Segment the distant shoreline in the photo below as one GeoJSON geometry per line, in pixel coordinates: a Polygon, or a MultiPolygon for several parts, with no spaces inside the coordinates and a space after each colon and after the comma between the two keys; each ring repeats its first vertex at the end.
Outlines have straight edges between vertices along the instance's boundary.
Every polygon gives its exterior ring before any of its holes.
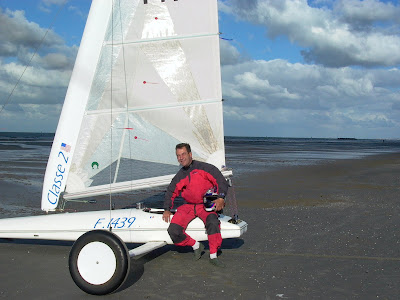
{"type": "MultiPolygon", "coordinates": [[[[276,139],[290,139],[313,140],[373,140],[378,140],[393,141],[400,140],[400,136],[395,138],[386,138],[381,137],[371,138],[366,138],[344,137],[304,137],[274,136],[253,136],[229,135],[225,135],[224,138],[241,139],[239,138],[252,139],[261,139],[265,140],[276,139]]],[[[41,132],[19,131],[0,131],[0,136],[5,135],[30,135],[28,134],[37,135],[47,135],[45,136],[55,135],[55,132],[41,132]]]]}

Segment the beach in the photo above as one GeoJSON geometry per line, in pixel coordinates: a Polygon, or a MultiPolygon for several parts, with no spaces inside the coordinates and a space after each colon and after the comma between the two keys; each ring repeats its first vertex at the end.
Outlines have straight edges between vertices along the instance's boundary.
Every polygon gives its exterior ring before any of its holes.
{"type": "MultiPolygon", "coordinates": [[[[310,165],[296,165],[280,168],[241,173],[234,180],[239,217],[249,223],[248,232],[238,239],[224,240],[220,258],[228,267],[224,269],[217,269],[208,263],[208,250],[198,262],[192,262],[192,250],[169,245],[131,261],[131,270],[126,281],[118,291],[103,298],[110,299],[335,299],[397,299],[400,292],[400,230],[399,203],[400,153],[386,153],[357,158],[326,161],[310,165]]],[[[68,271],[68,258],[72,243],[0,239],[0,297],[15,299],[71,299],[81,299],[96,298],[82,292],[74,283],[68,271]]],[[[7,193],[17,190],[22,195],[30,190],[23,182],[7,187],[7,193]]],[[[0,188],[6,188],[2,180],[0,188]]],[[[229,206],[224,210],[229,213],[229,206]]]]}

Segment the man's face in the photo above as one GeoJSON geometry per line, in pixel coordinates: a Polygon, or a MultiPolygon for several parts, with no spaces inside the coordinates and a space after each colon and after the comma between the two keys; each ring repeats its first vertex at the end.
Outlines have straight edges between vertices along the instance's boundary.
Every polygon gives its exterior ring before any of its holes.
{"type": "Polygon", "coordinates": [[[192,160],[192,152],[188,153],[185,147],[184,148],[176,149],[176,153],[177,159],[181,166],[186,167],[187,167],[191,164],[192,160]]]}

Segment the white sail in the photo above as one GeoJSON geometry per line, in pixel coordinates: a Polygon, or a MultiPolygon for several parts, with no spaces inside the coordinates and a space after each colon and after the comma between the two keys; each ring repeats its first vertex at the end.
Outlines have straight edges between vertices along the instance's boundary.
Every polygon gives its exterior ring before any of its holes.
{"type": "Polygon", "coordinates": [[[90,12],[64,104],[45,175],[42,200],[42,209],[48,211],[57,207],[61,191],[66,199],[144,188],[168,184],[179,168],[175,155],[175,144],[182,142],[191,143],[194,159],[210,162],[221,170],[225,164],[219,49],[219,36],[216,0],[94,0],[90,12]]]}

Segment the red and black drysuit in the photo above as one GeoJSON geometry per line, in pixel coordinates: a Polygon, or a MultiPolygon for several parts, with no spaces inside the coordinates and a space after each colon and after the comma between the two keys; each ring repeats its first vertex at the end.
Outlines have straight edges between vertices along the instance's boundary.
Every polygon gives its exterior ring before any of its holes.
{"type": "Polygon", "coordinates": [[[210,189],[215,187],[219,197],[224,199],[228,189],[228,183],[219,170],[214,166],[210,164],[193,160],[191,164],[187,167],[182,167],[172,180],[165,195],[164,209],[168,211],[172,209],[174,199],[180,195],[187,202],[178,208],[171,221],[168,232],[175,245],[182,246],[193,246],[196,241],[189,236],[185,231],[188,225],[194,218],[199,217],[205,225],[208,236],[209,245],[211,254],[216,253],[221,246],[222,240],[220,230],[220,222],[216,212],[207,212],[204,207],[203,200],[204,194],[210,189]]]}

